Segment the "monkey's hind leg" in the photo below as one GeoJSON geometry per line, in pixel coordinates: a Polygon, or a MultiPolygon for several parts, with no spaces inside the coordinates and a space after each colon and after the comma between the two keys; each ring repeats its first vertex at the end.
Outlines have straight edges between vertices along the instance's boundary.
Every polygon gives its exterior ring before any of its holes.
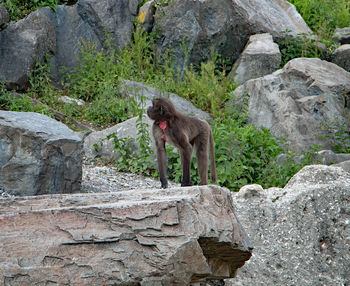
{"type": "Polygon", "coordinates": [[[182,168],[183,174],[182,179],[181,186],[192,186],[192,183],[190,179],[190,168],[192,153],[192,148],[191,144],[188,144],[187,146],[182,149],[179,149],[182,168]]]}
{"type": "Polygon", "coordinates": [[[200,181],[200,185],[207,185],[208,183],[208,139],[200,138],[196,143],[197,150],[196,153],[197,162],[200,181]]]}

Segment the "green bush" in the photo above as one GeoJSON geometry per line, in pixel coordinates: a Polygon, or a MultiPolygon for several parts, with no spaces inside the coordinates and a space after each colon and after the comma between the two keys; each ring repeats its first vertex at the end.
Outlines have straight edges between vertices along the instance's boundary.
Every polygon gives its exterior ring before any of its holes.
{"type": "Polygon", "coordinates": [[[285,152],[282,148],[279,140],[270,134],[268,130],[264,128],[258,128],[251,125],[240,126],[228,118],[223,120],[217,120],[213,127],[213,132],[216,145],[216,156],[218,180],[218,184],[227,187],[232,190],[237,190],[244,185],[254,183],[261,184],[264,188],[275,186],[283,186],[292,175],[297,167],[288,166],[288,170],[286,166],[278,165],[276,161],[278,156],[285,152]]]}
{"type": "Polygon", "coordinates": [[[4,0],[2,4],[5,6],[8,11],[10,15],[10,19],[13,21],[16,21],[25,17],[32,12],[42,7],[47,6],[51,7],[52,9],[56,10],[56,5],[62,4],[66,4],[69,0],[33,0],[29,1],[17,0],[4,0]]]}
{"type": "Polygon", "coordinates": [[[82,99],[88,103],[81,109],[80,114],[86,119],[94,122],[98,124],[103,125],[122,122],[136,114],[136,104],[134,100],[125,98],[119,94],[118,65],[118,57],[115,52],[115,50],[111,48],[112,44],[108,39],[106,45],[109,49],[96,50],[96,45],[90,43],[84,42],[81,48],[81,56],[79,66],[70,73],[65,73],[65,83],[66,91],[72,97],[82,99]]]}
{"type": "Polygon", "coordinates": [[[50,109],[46,106],[33,104],[31,99],[28,95],[24,94],[21,95],[19,94],[14,95],[12,92],[5,90],[7,89],[3,86],[5,85],[0,85],[0,109],[3,110],[8,110],[22,112],[35,112],[43,114],[52,117],[52,115],[49,110],[50,109]]]}
{"type": "Polygon", "coordinates": [[[308,37],[302,34],[297,36],[293,36],[290,31],[286,31],[285,36],[283,40],[279,41],[279,46],[281,53],[282,58],[281,63],[282,68],[286,63],[292,59],[302,57],[315,58],[319,58],[326,57],[326,55],[323,55],[322,51],[316,40],[308,37]]]}
{"type": "Polygon", "coordinates": [[[350,2],[347,0],[287,0],[291,3],[295,5],[298,11],[301,15],[305,21],[313,31],[322,37],[329,37],[336,27],[341,28],[350,26],[350,2]]]}

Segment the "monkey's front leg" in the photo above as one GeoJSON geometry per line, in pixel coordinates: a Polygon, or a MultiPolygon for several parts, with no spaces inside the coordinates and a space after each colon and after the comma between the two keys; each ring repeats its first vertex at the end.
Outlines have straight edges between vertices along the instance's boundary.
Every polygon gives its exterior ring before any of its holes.
{"type": "Polygon", "coordinates": [[[165,142],[162,140],[158,142],[156,142],[157,154],[157,159],[158,167],[160,178],[161,186],[162,188],[166,188],[168,187],[168,183],[166,177],[166,166],[167,160],[166,155],[165,142]]]}

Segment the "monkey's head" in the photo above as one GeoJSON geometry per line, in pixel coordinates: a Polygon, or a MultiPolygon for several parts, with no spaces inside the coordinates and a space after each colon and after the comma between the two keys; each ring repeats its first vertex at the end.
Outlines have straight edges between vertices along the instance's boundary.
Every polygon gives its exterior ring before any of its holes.
{"type": "Polygon", "coordinates": [[[168,121],[173,118],[174,118],[177,112],[174,105],[173,104],[169,99],[165,98],[161,97],[163,98],[157,98],[153,100],[152,101],[152,106],[148,108],[147,113],[147,114],[152,120],[159,121],[168,121]]]}

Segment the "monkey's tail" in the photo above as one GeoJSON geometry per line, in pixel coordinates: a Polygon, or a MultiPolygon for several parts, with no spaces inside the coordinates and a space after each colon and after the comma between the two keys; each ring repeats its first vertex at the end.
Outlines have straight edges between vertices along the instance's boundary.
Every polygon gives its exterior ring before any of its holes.
{"type": "Polygon", "coordinates": [[[209,152],[210,160],[210,166],[211,180],[212,182],[216,182],[216,173],[215,156],[214,141],[211,129],[210,132],[210,148],[209,152]]]}

